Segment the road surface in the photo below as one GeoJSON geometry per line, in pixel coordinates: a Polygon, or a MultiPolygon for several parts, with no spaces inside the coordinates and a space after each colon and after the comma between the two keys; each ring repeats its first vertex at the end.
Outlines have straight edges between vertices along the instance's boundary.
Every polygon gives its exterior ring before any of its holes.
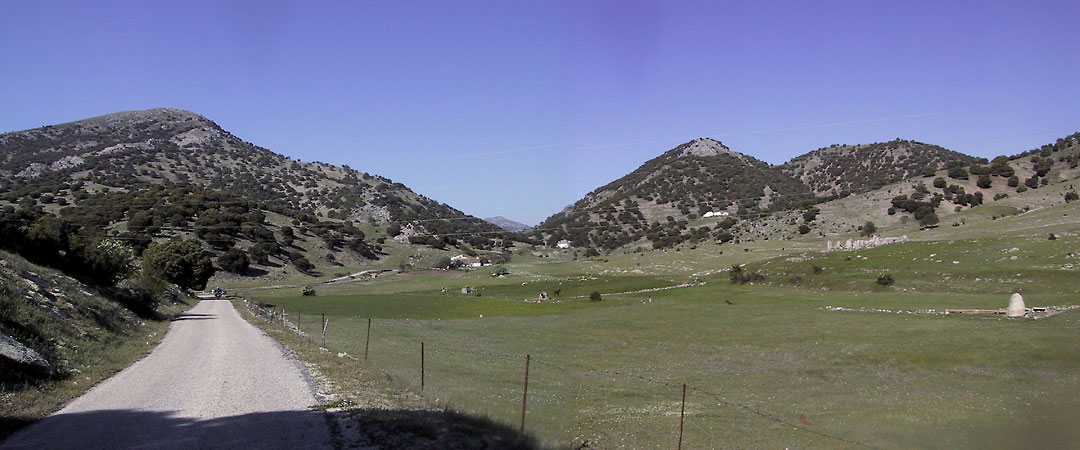
{"type": "Polygon", "coordinates": [[[1,449],[42,448],[158,449],[187,448],[331,448],[336,446],[325,414],[308,408],[317,403],[315,384],[297,361],[290,359],[276,342],[245,321],[227,300],[203,300],[187,313],[177,318],[160,344],[150,355],[100,384],[56,413],[0,443],[1,449]]]}

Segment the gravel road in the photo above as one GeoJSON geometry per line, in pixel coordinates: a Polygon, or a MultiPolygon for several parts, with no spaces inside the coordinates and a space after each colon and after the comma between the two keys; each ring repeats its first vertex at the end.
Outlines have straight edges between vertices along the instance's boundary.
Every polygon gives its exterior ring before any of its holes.
{"type": "Polygon", "coordinates": [[[0,448],[94,448],[109,449],[132,448],[148,449],[185,448],[334,448],[334,437],[325,414],[308,408],[318,403],[315,384],[298,362],[290,358],[276,342],[242,319],[228,300],[203,300],[187,313],[177,318],[160,344],[150,355],[100,384],[56,413],[11,437],[0,448]]]}

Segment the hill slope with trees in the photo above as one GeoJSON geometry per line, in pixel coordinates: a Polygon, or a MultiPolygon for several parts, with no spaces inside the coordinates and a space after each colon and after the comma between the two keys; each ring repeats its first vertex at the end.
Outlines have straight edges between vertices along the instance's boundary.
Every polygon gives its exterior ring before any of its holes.
{"type": "MultiPolygon", "coordinates": [[[[129,244],[139,257],[152,241],[196,239],[216,257],[231,249],[242,249],[251,261],[268,263],[271,258],[310,271],[306,251],[317,246],[329,265],[341,260],[360,261],[379,257],[380,242],[408,223],[422,223],[426,240],[442,245],[464,242],[476,249],[495,248],[497,240],[509,241],[509,234],[491,224],[416,193],[400,183],[342,166],[298,161],[241,140],[205,117],[186,111],[164,108],[113,114],[79,121],[0,135],[0,206],[4,226],[28,230],[40,221],[58,218],[60,225],[44,224],[77,235],[90,246],[108,237],[129,244]]],[[[229,268],[246,271],[247,264],[231,253],[229,268]]]]}
{"type": "Polygon", "coordinates": [[[767,163],[731,150],[718,141],[711,139],[697,139],[678,146],[647,162],[631,173],[595,190],[565,210],[549,218],[537,227],[536,236],[541,237],[549,244],[565,239],[576,247],[588,247],[610,250],[645,238],[653,248],[668,247],[682,242],[721,236],[730,225],[719,217],[759,214],[763,211],[791,208],[812,197],[804,184],[767,163]],[[720,213],[717,219],[696,227],[689,225],[710,213],[720,213]]]}
{"type": "Polygon", "coordinates": [[[897,139],[889,142],[855,145],[835,145],[815,150],[795,158],[779,167],[783,172],[801,181],[818,194],[839,194],[843,192],[876,188],[908,178],[935,172],[953,165],[966,166],[982,160],[934,145],[913,141],[897,139]]]}

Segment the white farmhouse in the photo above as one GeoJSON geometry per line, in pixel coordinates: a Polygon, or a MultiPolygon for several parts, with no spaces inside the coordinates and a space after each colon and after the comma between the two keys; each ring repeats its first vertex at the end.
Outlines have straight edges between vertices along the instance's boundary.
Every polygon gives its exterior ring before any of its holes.
{"type": "Polygon", "coordinates": [[[569,240],[563,239],[564,240],[560,240],[557,244],[557,248],[563,249],[567,249],[571,248],[571,244],[569,240]]]}

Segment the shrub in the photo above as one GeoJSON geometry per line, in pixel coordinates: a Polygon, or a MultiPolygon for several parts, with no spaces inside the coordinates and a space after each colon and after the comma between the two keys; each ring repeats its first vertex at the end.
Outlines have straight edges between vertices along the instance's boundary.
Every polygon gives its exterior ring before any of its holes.
{"type": "Polygon", "coordinates": [[[992,185],[992,181],[990,175],[980,175],[976,183],[978,187],[984,189],[988,188],[992,185]]]}
{"type": "Polygon", "coordinates": [[[1029,178],[1024,182],[1024,183],[1026,187],[1033,189],[1038,188],[1039,184],[1039,181],[1038,176],[1033,176],[1029,178]]]}
{"type": "Polygon", "coordinates": [[[744,284],[757,281],[762,281],[766,278],[759,273],[746,271],[739,265],[733,265],[729,272],[730,279],[733,284],[744,284]]]}
{"type": "Polygon", "coordinates": [[[940,189],[945,188],[947,183],[945,179],[941,177],[938,177],[933,180],[933,186],[940,189]]]}
{"type": "Polygon", "coordinates": [[[806,234],[810,232],[810,227],[805,224],[801,224],[798,228],[799,235],[800,234],[806,234]]]}
{"type": "Polygon", "coordinates": [[[812,268],[814,274],[819,274],[823,273],[824,270],[825,269],[819,266],[815,265],[812,268]]]}
{"type": "Polygon", "coordinates": [[[246,253],[237,248],[232,248],[220,256],[217,261],[219,266],[226,271],[237,274],[244,274],[249,268],[249,261],[246,253]]]}
{"type": "Polygon", "coordinates": [[[964,179],[964,180],[968,179],[968,171],[962,167],[953,167],[948,170],[948,177],[955,179],[964,179]]]}
{"type": "Polygon", "coordinates": [[[204,289],[207,280],[213,275],[215,269],[210,259],[205,253],[197,241],[171,241],[163,243],[150,245],[143,254],[143,268],[145,272],[186,289],[204,289]]]}
{"type": "Polygon", "coordinates": [[[1008,178],[1007,183],[1008,187],[1017,187],[1019,184],[1019,178],[1015,175],[1013,175],[1008,178]]]}
{"type": "Polygon", "coordinates": [[[871,236],[876,233],[877,229],[876,225],[872,221],[868,221],[861,227],[861,234],[867,237],[871,236]]]}
{"type": "Polygon", "coordinates": [[[894,280],[891,274],[882,274],[877,277],[876,284],[883,286],[890,286],[894,284],[894,280]]]}
{"type": "Polygon", "coordinates": [[[597,302],[602,301],[602,296],[600,292],[596,291],[593,291],[589,296],[590,301],[595,302],[597,302]]]}
{"type": "Polygon", "coordinates": [[[86,258],[89,263],[89,267],[96,281],[106,285],[112,285],[123,279],[134,271],[136,267],[134,263],[134,253],[130,246],[118,240],[112,239],[102,239],[97,245],[87,252],[86,258]]]}
{"type": "Polygon", "coordinates": [[[1066,203],[1068,203],[1072,201],[1078,200],[1078,194],[1075,192],[1069,192],[1065,194],[1064,199],[1066,203]]]}
{"type": "Polygon", "coordinates": [[[296,268],[302,272],[306,273],[311,271],[316,267],[305,257],[301,256],[293,259],[291,263],[296,268]]]}
{"type": "Polygon", "coordinates": [[[504,267],[499,266],[491,273],[492,278],[493,277],[502,277],[508,275],[509,275],[509,271],[504,267]]]}
{"type": "Polygon", "coordinates": [[[316,292],[314,288],[309,285],[307,285],[302,288],[301,293],[304,296],[315,296],[316,292]]]}
{"type": "Polygon", "coordinates": [[[1049,233],[1048,238],[1048,240],[1056,240],[1057,238],[1055,234],[1051,233],[1049,233]]]}
{"type": "Polygon", "coordinates": [[[165,290],[164,281],[145,273],[119,282],[113,291],[113,297],[127,308],[141,315],[148,315],[152,314],[165,290]]]}

